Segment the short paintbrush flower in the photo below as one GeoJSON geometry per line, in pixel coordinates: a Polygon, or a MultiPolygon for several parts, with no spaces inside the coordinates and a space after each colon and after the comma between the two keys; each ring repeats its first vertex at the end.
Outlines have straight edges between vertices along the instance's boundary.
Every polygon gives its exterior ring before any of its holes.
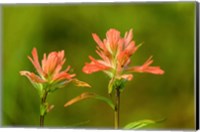
{"type": "Polygon", "coordinates": [[[40,90],[47,88],[49,88],[45,90],[53,90],[56,88],[62,87],[63,86],[72,80],[72,78],[76,75],[74,74],[69,74],[70,66],[69,66],[63,71],[61,71],[63,65],[65,61],[64,56],[64,50],[57,52],[51,52],[47,57],[45,53],[43,56],[43,58],[41,64],[43,65],[40,65],[38,58],[37,50],[35,47],[32,51],[32,55],[33,57],[32,59],[29,55],[28,58],[32,63],[36,70],[38,74],[37,76],[35,73],[27,71],[20,71],[20,74],[26,76],[37,89],[40,90]],[[44,87],[47,86],[48,84],[48,87],[44,87]]]}
{"type": "Polygon", "coordinates": [[[75,74],[71,74],[69,73],[70,67],[69,65],[65,70],[61,71],[63,65],[65,61],[64,54],[64,50],[57,52],[52,52],[48,54],[48,56],[45,54],[44,53],[43,58],[40,65],[36,48],[33,48],[32,53],[32,55],[33,57],[28,56],[28,58],[31,62],[35,68],[38,74],[32,73],[34,72],[24,71],[20,71],[20,74],[27,77],[33,85],[38,91],[40,95],[41,100],[40,109],[40,126],[43,126],[44,122],[44,116],[55,106],[47,104],[46,100],[48,93],[52,92],[59,88],[66,86],[69,82],[73,82],[76,85],[82,87],[90,87],[90,85],[75,78],[75,74]]]}
{"type": "MultiPolygon", "coordinates": [[[[102,71],[108,75],[111,79],[110,83],[111,83],[115,80],[128,81],[132,80],[133,76],[133,75],[128,72],[145,72],[155,74],[162,74],[165,72],[158,66],[150,66],[153,62],[152,57],[151,57],[141,66],[134,66],[130,67],[129,65],[131,61],[130,57],[134,54],[141,45],[136,46],[134,41],[131,39],[133,38],[132,29],[125,33],[125,36],[123,37],[120,36],[120,32],[115,29],[111,29],[106,32],[106,37],[107,38],[102,41],[98,36],[98,35],[94,33],[92,34],[93,38],[97,44],[97,48],[96,53],[102,58],[98,60],[94,59],[92,56],[88,56],[91,61],[90,63],[86,63],[84,67],[83,68],[83,72],[87,74],[90,74],[94,72],[102,71]]],[[[110,88],[110,92],[112,91],[110,88]]]]}

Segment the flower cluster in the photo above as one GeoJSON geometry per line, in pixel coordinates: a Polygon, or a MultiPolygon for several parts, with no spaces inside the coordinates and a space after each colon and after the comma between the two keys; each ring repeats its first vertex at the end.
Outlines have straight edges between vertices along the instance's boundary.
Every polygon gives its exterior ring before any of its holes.
{"type": "Polygon", "coordinates": [[[70,82],[75,75],[76,74],[69,74],[70,66],[69,66],[63,71],[61,71],[63,65],[65,61],[64,54],[64,50],[57,52],[52,52],[47,56],[46,57],[46,52],[43,56],[42,62],[41,63],[42,65],[39,64],[37,50],[36,48],[33,48],[32,53],[33,58],[32,59],[29,55],[28,58],[30,60],[37,71],[38,75],[35,74],[35,73],[27,71],[20,71],[20,74],[26,76],[34,86],[35,87],[40,91],[41,91],[46,88],[48,88],[47,91],[55,90],[55,88],[63,87],[64,86],[69,82],[70,82]],[[44,87],[47,86],[48,84],[48,87],[44,87]]]}
{"type": "Polygon", "coordinates": [[[91,61],[90,63],[86,63],[84,67],[83,68],[83,72],[87,74],[90,74],[94,72],[102,71],[107,74],[110,78],[119,79],[117,80],[124,79],[129,81],[133,79],[133,75],[126,72],[145,72],[155,74],[162,74],[165,72],[158,66],[150,66],[153,62],[152,57],[151,57],[141,66],[134,66],[130,67],[129,65],[131,61],[130,57],[134,54],[141,45],[136,46],[134,41],[131,39],[133,38],[132,29],[125,33],[125,36],[123,37],[120,36],[120,32],[115,29],[111,29],[106,32],[106,37],[107,38],[102,41],[98,36],[98,35],[94,33],[92,34],[93,38],[98,45],[97,48],[96,53],[102,58],[98,60],[94,59],[92,56],[88,56],[91,61]]]}

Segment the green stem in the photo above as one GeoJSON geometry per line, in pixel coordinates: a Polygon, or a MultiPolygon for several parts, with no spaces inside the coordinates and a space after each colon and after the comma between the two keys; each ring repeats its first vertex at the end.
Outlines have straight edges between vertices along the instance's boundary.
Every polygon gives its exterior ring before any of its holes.
{"type": "Polygon", "coordinates": [[[120,92],[118,88],[116,88],[116,92],[115,103],[114,118],[114,127],[115,129],[119,129],[120,114],[120,92]]]}
{"type": "Polygon", "coordinates": [[[44,119],[46,111],[45,109],[44,111],[45,107],[46,99],[48,94],[49,93],[45,91],[43,97],[42,95],[41,101],[40,108],[41,106],[40,111],[40,127],[43,127],[44,125],[44,119]]]}
{"type": "Polygon", "coordinates": [[[40,115],[40,127],[43,127],[44,125],[44,115],[40,115]]]}

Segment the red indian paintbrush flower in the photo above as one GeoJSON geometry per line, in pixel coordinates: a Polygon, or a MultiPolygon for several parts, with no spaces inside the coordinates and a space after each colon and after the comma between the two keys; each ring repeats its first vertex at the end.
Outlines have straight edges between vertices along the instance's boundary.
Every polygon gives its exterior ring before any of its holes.
{"type": "Polygon", "coordinates": [[[33,48],[32,53],[33,58],[32,59],[29,55],[28,58],[32,63],[34,66],[36,70],[39,75],[36,75],[35,73],[27,71],[20,71],[20,74],[26,76],[32,83],[36,88],[40,87],[44,87],[40,84],[47,84],[52,86],[53,87],[61,87],[63,86],[70,81],[71,81],[75,74],[69,74],[70,66],[69,66],[65,69],[67,70],[61,71],[63,65],[65,61],[64,56],[64,50],[57,52],[51,52],[47,57],[45,53],[44,55],[41,64],[39,63],[38,58],[37,49],[35,48],[33,48]]]}
{"type": "Polygon", "coordinates": [[[141,66],[137,66],[129,67],[131,60],[130,58],[141,45],[136,46],[134,41],[131,39],[133,38],[132,29],[129,30],[129,32],[126,32],[124,37],[123,38],[120,36],[120,32],[115,29],[111,29],[106,32],[106,37],[107,38],[102,41],[100,39],[97,34],[92,34],[93,38],[98,45],[96,50],[97,54],[102,58],[99,60],[97,60],[90,56],[89,57],[91,61],[90,63],[86,63],[84,67],[83,68],[83,72],[87,74],[90,74],[94,72],[102,71],[111,77],[111,78],[118,79],[132,80],[133,76],[133,75],[126,72],[145,72],[155,74],[162,74],[165,72],[158,66],[150,66],[153,62],[152,57],[151,57],[141,66]]]}
{"type": "Polygon", "coordinates": [[[64,86],[70,82],[72,82],[71,81],[75,83],[75,85],[82,87],[90,87],[90,85],[75,78],[72,78],[76,75],[74,74],[69,74],[70,66],[69,66],[63,71],[61,71],[63,65],[65,61],[64,54],[64,50],[57,52],[51,52],[47,57],[45,53],[44,55],[40,65],[38,58],[37,49],[35,48],[33,48],[32,53],[33,58],[32,59],[29,55],[28,58],[32,63],[36,70],[38,74],[37,76],[35,73],[27,71],[20,71],[20,74],[27,77],[33,85],[38,91],[41,99],[40,108],[40,126],[43,126],[44,124],[44,118],[46,114],[54,108],[54,105],[51,105],[46,102],[46,100],[48,93],[55,91],[55,90],[64,86]]]}

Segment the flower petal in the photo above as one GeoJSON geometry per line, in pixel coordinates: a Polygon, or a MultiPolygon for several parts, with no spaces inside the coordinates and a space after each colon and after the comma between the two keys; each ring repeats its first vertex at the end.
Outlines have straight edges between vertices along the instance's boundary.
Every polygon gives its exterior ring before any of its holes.
{"type": "Polygon", "coordinates": [[[110,59],[106,56],[105,55],[103,52],[96,50],[96,53],[102,58],[105,63],[110,64],[111,64],[110,59]]]}
{"type": "Polygon", "coordinates": [[[46,82],[46,81],[42,79],[38,76],[31,72],[25,71],[20,71],[20,74],[27,77],[30,81],[37,83],[42,83],[46,82]]]}
{"type": "Polygon", "coordinates": [[[43,72],[44,70],[46,67],[45,68],[47,59],[46,56],[46,52],[43,56],[42,62],[42,66],[43,72]]]}
{"type": "Polygon", "coordinates": [[[65,79],[68,80],[72,79],[75,75],[76,77],[76,74],[70,74],[63,71],[64,72],[61,72],[53,77],[52,81],[60,81],[65,79]]]}
{"type": "Polygon", "coordinates": [[[93,38],[100,48],[104,50],[105,48],[105,46],[103,42],[102,42],[97,34],[93,33],[92,36],[93,38]]]}
{"type": "Polygon", "coordinates": [[[113,43],[117,43],[117,42],[120,38],[120,32],[115,29],[111,29],[107,31],[106,35],[107,39],[110,44],[113,43]]]}
{"type": "Polygon", "coordinates": [[[164,70],[163,70],[158,66],[148,66],[151,65],[153,62],[152,57],[153,56],[149,57],[147,61],[141,66],[135,66],[127,69],[134,72],[145,72],[155,74],[161,74],[159,75],[164,74],[164,70]]]}
{"type": "Polygon", "coordinates": [[[44,69],[46,73],[52,73],[54,70],[56,66],[58,61],[57,52],[52,52],[48,55],[47,60],[45,65],[45,69],[44,69]]]}
{"type": "Polygon", "coordinates": [[[159,75],[164,74],[164,71],[162,69],[161,70],[159,66],[149,66],[145,68],[142,66],[136,66],[131,70],[134,72],[145,72],[155,74],[161,74],[159,75]]]}
{"type": "Polygon", "coordinates": [[[83,72],[87,74],[91,74],[91,73],[103,70],[107,70],[111,68],[110,67],[96,60],[91,56],[89,56],[89,57],[91,61],[91,63],[86,63],[82,70],[83,72]]]}
{"type": "Polygon", "coordinates": [[[97,72],[105,69],[101,68],[93,63],[93,62],[90,63],[86,63],[82,70],[84,73],[89,74],[94,73],[92,72],[97,72]]]}
{"type": "Polygon", "coordinates": [[[33,48],[32,52],[33,60],[29,55],[28,58],[32,63],[36,69],[39,75],[40,74],[42,77],[43,75],[43,71],[39,63],[38,58],[37,49],[35,48],[33,48]]]}
{"type": "Polygon", "coordinates": [[[106,34],[107,40],[107,46],[108,44],[110,48],[113,52],[114,51],[116,50],[118,45],[118,41],[119,41],[121,37],[120,36],[120,32],[115,29],[111,29],[109,30],[108,30],[106,34]]]}
{"type": "Polygon", "coordinates": [[[118,67],[125,67],[127,63],[128,65],[129,63],[127,62],[131,62],[129,61],[130,59],[130,57],[128,53],[124,51],[120,53],[117,58],[118,60],[118,67]]]}
{"type": "Polygon", "coordinates": [[[126,46],[125,53],[126,51],[128,55],[131,56],[137,49],[136,45],[135,47],[135,42],[133,41],[131,41],[127,47],[126,46]]]}
{"type": "Polygon", "coordinates": [[[57,57],[58,57],[60,62],[58,63],[62,63],[62,62],[64,58],[64,50],[61,51],[57,53],[57,57]]]}
{"type": "Polygon", "coordinates": [[[65,61],[64,56],[64,50],[57,52],[51,52],[48,56],[46,60],[46,55],[45,53],[42,61],[42,66],[45,73],[49,75],[56,73],[57,73],[62,69],[62,65],[63,65],[65,61]]]}
{"type": "Polygon", "coordinates": [[[125,41],[125,46],[127,46],[129,44],[133,37],[132,29],[130,29],[129,32],[126,32],[124,37],[125,41]]]}

